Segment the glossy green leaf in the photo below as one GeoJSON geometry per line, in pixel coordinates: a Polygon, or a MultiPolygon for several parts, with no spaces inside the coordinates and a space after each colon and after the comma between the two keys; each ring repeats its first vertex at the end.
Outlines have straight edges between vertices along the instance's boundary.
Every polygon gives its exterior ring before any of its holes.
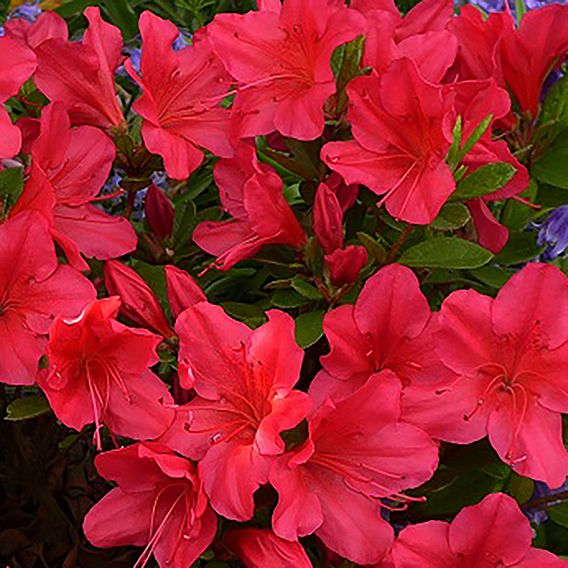
{"type": "Polygon", "coordinates": [[[9,404],[6,410],[6,415],[5,420],[12,421],[19,421],[26,420],[40,416],[49,412],[50,408],[48,401],[44,396],[37,395],[20,398],[15,400],[9,404]]]}
{"type": "Polygon", "coordinates": [[[323,320],[325,312],[321,310],[301,314],[296,320],[296,339],[300,347],[305,349],[315,344],[323,335],[323,320]]]}
{"type": "Polygon", "coordinates": [[[454,237],[436,237],[420,243],[406,250],[398,261],[402,264],[412,267],[467,269],[478,268],[488,263],[493,257],[492,253],[475,243],[454,237]]]}

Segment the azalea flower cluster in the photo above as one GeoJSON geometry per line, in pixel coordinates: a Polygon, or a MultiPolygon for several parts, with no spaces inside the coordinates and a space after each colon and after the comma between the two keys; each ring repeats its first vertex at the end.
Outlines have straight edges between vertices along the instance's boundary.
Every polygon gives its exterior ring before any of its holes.
{"type": "MultiPolygon", "coordinates": [[[[411,230],[433,224],[446,204],[461,203],[472,223],[464,238],[498,254],[509,240],[509,229],[494,216],[494,204],[511,199],[526,203],[530,167],[539,143],[543,88],[551,73],[562,66],[568,52],[568,6],[550,6],[527,13],[518,24],[508,9],[486,16],[470,5],[455,16],[453,2],[425,0],[403,17],[390,0],[259,0],[256,12],[219,14],[180,48],[178,27],[146,10],[140,15],[141,57],[124,58],[121,32],[92,7],[84,11],[89,26],[80,40],[70,38],[66,22],[51,11],[34,20],[10,18],[0,39],[0,173],[23,181],[17,192],[0,189],[0,383],[40,389],[58,420],[71,430],[90,432],[98,474],[115,485],[86,515],[82,529],[95,547],[141,546],[136,568],[155,558],[160,567],[187,568],[209,549],[253,567],[310,567],[304,538],[313,535],[330,560],[340,557],[358,564],[387,568],[482,566],[566,566],[566,561],[532,545],[531,525],[512,496],[495,491],[450,518],[394,527],[389,516],[424,502],[445,447],[487,439],[503,464],[518,476],[559,488],[568,477],[568,455],[563,438],[562,414],[568,414],[568,279],[559,267],[537,261],[515,269],[494,296],[454,286],[437,304],[424,294],[424,273],[395,262],[411,230]],[[297,322],[285,309],[267,309],[266,320],[253,328],[208,299],[200,279],[271,251],[283,251],[313,276],[306,293],[327,302],[322,327],[328,349],[307,352],[298,345],[297,322]],[[180,221],[169,197],[153,180],[161,168],[178,188],[210,164],[222,212],[198,211],[191,236],[201,260],[180,269],[170,244],[180,221]],[[348,224],[356,203],[365,198],[376,215],[406,229],[383,257],[378,242],[355,244],[348,224]],[[166,292],[161,297],[130,265],[144,247],[160,250],[166,292]],[[132,106],[124,106],[116,73],[122,67],[135,94],[132,106]],[[131,221],[134,198],[145,189],[145,224],[131,221]],[[118,191],[102,192],[115,167],[125,174],[118,191]],[[122,216],[101,204],[127,197],[122,216]],[[294,194],[282,169],[304,180],[294,194]],[[484,179],[479,172],[498,171],[509,173],[484,179]]],[[[552,243],[557,257],[565,245],[556,228],[564,207],[541,226],[540,240],[552,243]]]]}

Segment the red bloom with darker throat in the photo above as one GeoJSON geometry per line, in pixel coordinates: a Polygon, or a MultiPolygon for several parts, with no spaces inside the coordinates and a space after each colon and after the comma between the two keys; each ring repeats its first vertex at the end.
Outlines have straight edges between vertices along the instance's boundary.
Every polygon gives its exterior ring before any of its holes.
{"type": "Polygon", "coordinates": [[[0,37],[0,158],[13,158],[20,150],[22,140],[20,130],[12,122],[8,113],[3,105],[8,99],[17,94],[22,85],[27,81],[36,68],[36,59],[33,52],[20,42],[6,37],[0,37]]]}
{"type": "MultiPolygon", "coordinates": [[[[568,279],[557,267],[543,264],[529,264],[507,282],[494,299],[471,290],[453,292],[444,302],[440,314],[439,328],[436,332],[436,350],[443,363],[456,374],[456,378],[425,388],[422,397],[415,399],[416,414],[412,419],[437,438],[456,443],[470,443],[487,435],[498,455],[521,475],[543,481],[552,487],[560,487],[568,474],[568,454],[562,440],[562,413],[568,412],[568,279]]],[[[418,393],[408,393],[411,399],[418,393]]]]}
{"type": "Polygon", "coordinates": [[[285,0],[281,6],[242,15],[234,14],[219,14],[207,28],[215,52],[238,84],[234,107],[237,135],[243,138],[279,131],[282,135],[302,140],[312,140],[322,135],[325,123],[323,105],[336,89],[335,80],[330,63],[332,53],[337,47],[354,39],[364,31],[364,19],[360,14],[333,0],[285,0]]]}
{"type": "Polygon", "coordinates": [[[94,423],[97,448],[101,448],[101,428],[104,424],[115,434],[136,439],[149,439],[158,437],[169,427],[173,419],[173,401],[166,386],[150,369],[159,359],[155,350],[162,338],[145,330],[126,327],[115,319],[119,311],[120,301],[116,296],[91,303],[78,318],[71,320],[58,317],[51,328],[47,353],[50,367],[38,377],[38,382],[48,398],[51,406],[58,418],[69,427],[80,430],[86,425],[94,423]]]}
{"type": "MultiPolygon", "coordinates": [[[[481,568],[497,566],[516,568],[561,568],[567,566],[567,562],[545,550],[531,547],[533,533],[529,522],[513,498],[501,493],[487,495],[479,504],[463,508],[451,523],[440,521],[434,521],[408,526],[401,531],[393,547],[391,558],[397,568],[481,568]]],[[[394,565],[386,562],[376,568],[390,568],[394,565]]]]}
{"type": "Polygon", "coordinates": [[[254,257],[266,244],[287,244],[298,248],[305,243],[306,237],[291,208],[282,194],[284,184],[272,167],[259,163],[256,156],[255,148],[248,144],[242,144],[237,150],[234,158],[219,161],[214,168],[214,177],[220,192],[221,206],[234,218],[227,221],[207,221],[200,223],[194,231],[193,238],[196,244],[205,251],[218,257],[213,265],[222,270],[227,270],[239,261],[254,257]]]}
{"type": "Polygon", "coordinates": [[[391,63],[387,71],[378,76],[360,77],[352,81],[347,88],[350,101],[348,116],[351,122],[354,140],[345,142],[330,142],[322,148],[322,158],[329,167],[341,175],[348,184],[362,183],[383,197],[378,205],[385,204],[387,211],[396,218],[415,224],[427,224],[433,221],[442,206],[456,187],[451,170],[445,161],[452,139],[452,130],[456,117],[453,105],[453,95],[445,93],[442,87],[427,83],[420,75],[415,64],[410,59],[404,58],[391,63]]]}
{"type": "Polygon", "coordinates": [[[269,322],[254,330],[226,315],[221,307],[202,302],[183,312],[177,320],[176,330],[180,338],[180,369],[184,366],[198,397],[178,409],[176,422],[164,438],[164,443],[192,459],[200,460],[199,470],[212,505],[217,512],[230,519],[243,521],[252,518],[254,510],[253,494],[260,485],[267,482],[269,466],[275,455],[283,453],[285,448],[280,433],[297,425],[310,409],[309,395],[292,389],[299,378],[303,352],[295,341],[293,319],[281,311],[268,311],[269,322]]]}
{"type": "Polygon", "coordinates": [[[48,331],[55,316],[76,317],[84,307],[96,298],[96,291],[90,282],[69,266],[58,265],[56,253],[49,235],[47,223],[38,213],[23,213],[0,225],[0,382],[19,385],[29,385],[35,382],[39,360],[45,352],[48,331]]]}
{"type": "Polygon", "coordinates": [[[391,546],[394,536],[392,527],[380,515],[380,507],[393,508],[387,501],[404,504],[417,499],[405,496],[400,491],[419,486],[433,475],[438,463],[438,447],[423,430],[400,421],[400,382],[390,370],[370,376],[368,381],[350,396],[336,403],[326,398],[308,420],[309,436],[305,443],[278,459],[270,470],[270,481],[279,494],[279,501],[273,515],[273,529],[278,536],[291,541],[314,532],[327,547],[348,559],[362,565],[373,564],[381,560],[391,546]]]}
{"type": "Polygon", "coordinates": [[[204,158],[203,148],[221,157],[232,157],[233,149],[229,141],[230,125],[230,112],[218,105],[227,94],[230,83],[230,77],[212,52],[207,36],[194,41],[194,44],[177,52],[171,47],[179,32],[175,25],[156,16],[150,12],[144,12],[139,19],[142,42],[141,77],[136,74],[129,60],[125,68],[141,87],[144,93],[132,108],[144,119],[141,132],[147,149],[163,157],[166,171],[171,178],[185,179],[200,165],[204,158]]]}
{"type": "Polygon", "coordinates": [[[43,214],[49,222],[52,236],[66,254],[69,261],[75,268],[86,271],[89,267],[81,254],[103,260],[117,257],[136,249],[137,237],[133,228],[125,218],[111,216],[94,205],[100,199],[97,195],[108,177],[114,159],[115,149],[111,140],[99,130],[90,126],[71,128],[68,115],[62,103],[52,103],[43,110],[40,122],[40,133],[31,148],[32,166],[23,193],[11,212],[12,216],[22,211],[35,210],[43,214]]]}
{"type": "Polygon", "coordinates": [[[101,454],[96,457],[95,464],[100,475],[118,485],[88,512],[83,523],[83,529],[87,538],[94,546],[103,547],[126,546],[145,546],[143,553],[135,564],[135,568],[144,568],[153,554],[160,568],[186,568],[192,565],[206,549],[214,538],[217,527],[217,518],[209,505],[200,480],[192,463],[164,447],[154,443],[141,443],[101,454]]]}

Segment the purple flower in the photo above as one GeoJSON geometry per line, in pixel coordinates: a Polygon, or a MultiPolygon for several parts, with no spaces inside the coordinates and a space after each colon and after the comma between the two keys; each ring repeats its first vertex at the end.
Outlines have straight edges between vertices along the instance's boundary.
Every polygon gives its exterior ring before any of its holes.
{"type": "Polygon", "coordinates": [[[178,51],[186,47],[190,44],[193,35],[186,30],[180,28],[179,34],[172,46],[175,51],[178,51]]]}
{"type": "Polygon", "coordinates": [[[550,260],[555,258],[562,254],[568,247],[568,205],[564,205],[551,212],[546,221],[539,226],[538,242],[539,246],[546,244],[547,248],[543,254],[544,260],[550,260]]]}
{"type": "Polygon", "coordinates": [[[39,5],[39,0],[36,0],[32,2],[27,2],[18,7],[12,11],[9,17],[11,19],[20,18],[32,23],[41,15],[42,11],[39,5]]]}
{"type": "Polygon", "coordinates": [[[565,502],[567,499],[548,499],[548,498],[560,493],[565,493],[568,489],[568,481],[558,488],[553,490],[548,487],[544,482],[535,482],[534,490],[531,501],[537,501],[545,498],[546,500],[545,506],[525,507],[525,514],[534,525],[538,526],[548,520],[548,515],[546,511],[546,508],[565,502]]]}

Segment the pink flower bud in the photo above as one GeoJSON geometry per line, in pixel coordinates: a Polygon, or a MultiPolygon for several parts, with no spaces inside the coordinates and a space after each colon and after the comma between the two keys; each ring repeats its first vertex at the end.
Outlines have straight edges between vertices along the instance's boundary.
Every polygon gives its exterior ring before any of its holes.
{"type": "Polygon", "coordinates": [[[173,227],[175,210],[171,202],[165,194],[153,183],[148,189],[145,204],[145,210],[146,218],[151,229],[156,236],[162,239],[169,237],[172,233],[173,227]]]}
{"type": "Polygon", "coordinates": [[[350,245],[343,249],[337,249],[331,254],[325,256],[324,260],[330,272],[330,279],[336,285],[340,286],[353,283],[357,278],[361,270],[366,264],[368,260],[367,250],[362,246],[350,245]]]}
{"type": "Polygon", "coordinates": [[[170,306],[173,315],[176,320],[180,313],[199,302],[207,300],[206,296],[198,285],[188,273],[172,265],[165,266],[167,290],[170,306]]]}
{"type": "Polygon", "coordinates": [[[343,213],[338,200],[335,194],[326,184],[322,183],[318,188],[316,194],[313,212],[313,223],[314,231],[325,253],[330,254],[337,249],[342,248],[343,242],[343,213]]]}
{"type": "Polygon", "coordinates": [[[121,313],[133,322],[156,331],[165,337],[171,337],[173,334],[160,303],[151,289],[141,277],[132,269],[112,259],[105,264],[105,284],[110,295],[118,295],[122,299],[121,313]]]}

